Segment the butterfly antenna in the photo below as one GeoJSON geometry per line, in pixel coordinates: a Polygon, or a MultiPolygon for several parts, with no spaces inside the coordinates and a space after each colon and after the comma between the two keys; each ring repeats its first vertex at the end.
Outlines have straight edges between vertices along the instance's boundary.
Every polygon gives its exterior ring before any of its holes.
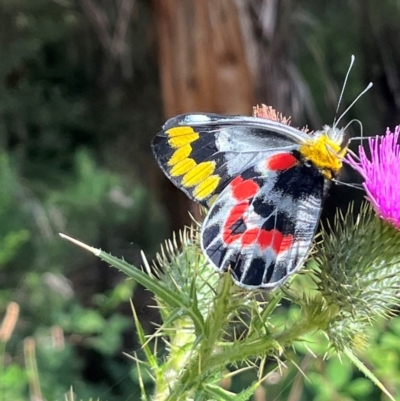
{"type": "Polygon", "coordinates": [[[353,188],[354,189],[361,190],[365,189],[364,188],[362,184],[351,183],[348,183],[335,179],[331,179],[331,181],[338,185],[341,185],[353,188]]]}
{"type": "Polygon", "coordinates": [[[346,74],[344,82],[342,88],[340,96],[338,102],[334,120],[333,123],[333,127],[336,127],[336,117],[341,103],[344,92],[347,82],[350,72],[353,66],[355,60],[355,56],[353,54],[351,57],[350,65],[346,74]]]}
{"type": "Polygon", "coordinates": [[[363,135],[363,126],[360,120],[356,119],[353,119],[345,126],[343,130],[346,131],[349,126],[353,123],[358,123],[358,124],[360,127],[360,136],[358,137],[349,138],[347,141],[346,147],[347,146],[349,146],[350,142],[356,139],[361,141],[361,144],[364,138],[363,135]]]}
{"type": "Polygon", "coordinates": [[[359,124],[360,128],[360,137],[363,138],[363,126],[360,120],[356,119],[354,119],[350,121],[344,128],[344,130],[348,130],[347,129],[353,122],[354,124],[354,122],[359,124]]]}
{"type": "Polygon", "coordinates": [[[352,107],[359,99],[361,97],[373,86],[373,83],[371,81],[367,86],[356,98],[347,108],[341,115],[338,119],[334,124],[334,128],[344,116],[352,107]]]}

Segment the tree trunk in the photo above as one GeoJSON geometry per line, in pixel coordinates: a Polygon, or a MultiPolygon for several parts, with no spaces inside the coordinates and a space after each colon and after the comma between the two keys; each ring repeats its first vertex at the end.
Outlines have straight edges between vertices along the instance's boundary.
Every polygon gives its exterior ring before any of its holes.
{"type": "MultiPolygon", "coordinates": [[[[254,103],[252,78],[246,57],[237,7],[234,0],[153,0],[157,38],[159,67],[165,118],[168,118],[178,114],[197,111],[233,114],[249,114],[254,103]]],[[[178,229],[189,222],[188,209],[198,219],[200,209],[187,199],[185,195],[168,183],[164,178],[160,178],[164,201],[169,210],[173,229],[178,229]]]]}

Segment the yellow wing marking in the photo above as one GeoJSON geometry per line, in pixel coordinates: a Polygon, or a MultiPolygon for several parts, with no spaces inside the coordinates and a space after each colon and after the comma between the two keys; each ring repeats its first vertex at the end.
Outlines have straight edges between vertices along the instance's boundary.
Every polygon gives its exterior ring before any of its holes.
{"type": "Polygon", "coordinates": [[[193,150],[191,143],[199,139],[199,134],[188,126],[172,127],[164,132],[168,137],[168,142],[172,149],[176,149],[166,164],[171,167],[169,174],[173,177],[182,177],[181,185],[187,188],[194,187],[193,192],[193,197],[199,200],[203,200],[213,193],[220,181],[220,176],[213,174],[216,166],[215,161],[207,161],[198,163],[193,159],[189,157],[193,150]]]}
{"type": "Polygon", "coordinates": [[[180,148],[188,144],[199,139],[199,134],[193,130],[193,128],[186,126],[179,126],[181,127],[176,127],[168,129],[165,133],[169,138],[168,141],[169,145],[173,148],[180,148]]]}
{"type": "Polygon", "coordinates": [[[207,178],[214,172],[216,163],[213,161],[206,161],[208,162],[203,162],[197,165],[192,169],[185,174],[182,180],[182,184],[186,187],[190,187],[199,184],[207,178]]]}
{"type": "Polygon", "coordinates": [[[191,144],[187,144],[177,149],[171,157],[168,162],[168,165],[173,166],[187,158],[191,154],[192,150],[191,144]]]}
{"type": "Polygon", "coordinates": [[[216,175],[211,175],[202,182],[196,186],[193,192],[193,196],[197,199],[201,200],[212,194],[218,185],[220,180],[220,177],[216,175]]]}
{"type": "Polygon", "coordinates": [[[197,165],[195,161],[194,160],[190,158],[185,158],[187,159],[182,160],[179,162],[171,169],[170,174],[173,177],[177,177],[187,173],[197,165]]]}

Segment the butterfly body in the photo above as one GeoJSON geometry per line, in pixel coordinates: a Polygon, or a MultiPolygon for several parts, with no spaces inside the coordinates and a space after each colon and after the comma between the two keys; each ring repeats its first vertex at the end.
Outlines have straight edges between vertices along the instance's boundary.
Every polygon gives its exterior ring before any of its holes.
{"type": "Polygon", "coordinates": [[[230,271],[235,282],[246,289],[272,289],[281,285],[290,275],[299,270],[309,251],[318,224],[326,185],[340,171],[342,158],[346,150],[341,148],[344,134],[342,130],[326,126],[320,131],[310,134],[280,122],[257,117],[223,116],[212,114],[186,114],[169,119],[151,143],[153,152],[160,166],[169,179],[193,200],[210,208],[202,227],[201,236],[201,247],[211,264],[220,272],[230,271]]]}

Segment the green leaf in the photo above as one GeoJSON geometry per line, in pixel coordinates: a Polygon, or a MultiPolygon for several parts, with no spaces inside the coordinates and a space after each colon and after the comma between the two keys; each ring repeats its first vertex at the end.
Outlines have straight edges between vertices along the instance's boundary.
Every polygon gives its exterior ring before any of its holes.
{"type": "Polygon", "coordinates": [[[98,312],[94,310],[84,309],[80,306],[76,306],[72,312],[71,325],[70,330],[73,330],[78,333],[82,334],[86,334],[101,333],[106,326],[106,321],[98,312]]]}
{"type": "Polygon", "coordinates": [[[146,340],[145,333],[141,324],[138,318],[135,307],[134,306],[132,301],[131,300],[131,305],[132,309],[137,333],[139,341],[144,352],[147,360],[154,372],[158,372],[158,367],[157,360],[155,356],[152,351],[151,351],[147,341],[146,340]]]}
{"type": "Polygon", "coordinates": [[[6,388],[14,389],[21,389],[21,393],[24,390],[27,383],[27,374],[26,370],[17,365],[13,363],[13,364],[9,365],[5,370],[0,372],[0,381],[2,386],[6,388]]]}
{"type": "Polygon", "coordinates": [[[394,334],[390,332],[386,332],[382,334],[381,340],[380,340],[383,346],[388,348],[390,350],[395,351],[393,350],[400,351],[400,344],[398,334],[394,334]]]}
{"type": "Polygon", "coordinates": [[[192,319],[197,336],[204,332],[204,320],[199,310],[194,306],[190,304],[186,304],[185,300],[179,293],[168,288],[159,280],[154,277],[151,277],[146,273],[132,265],[107,253],[95,248],[89,246],[80,241],[60,233],[61,237],[89,251],[135,280],[151,291],[165,303],[171,307],[181,309],[183,314],[187,315],[192,319]]]}
{"type": "Polygon", "coordinates": [[[22,229],[24,230],[13,231],[9,232],[1,239],[0,246],[0,266],[4,265],[13,258],[15,254],[22,245],[27,242],[30,238],[30,234],[28,230],[22,229]]]}
{"type": "Polygon", "coordinates": [[[131,265],[124,261],[102,251],[101,250],[98,256],[103,260],[126,274],[147,288],[168,305],[175,308],[179,308],[192,319],[196,330],[196,334],[200,334],[203,330],[204,326],[204,321],[200,312],[192,305],[186,305],[185,301],[180,294],[169,289],[159,280],[150,276],[141,270],[131,265]]]}
{"type": "Polygon", "coordinates": [[[355,365],[361,372],[365,374],[365,376],[371,380],[375,385],[393,401],[396,401],[393,397],[385,387],[373,373],[358,359],[350,349],[346,348],[345,348],[343,352],[355,365]]]}
{"type": "Polygon", "coordinates": [[[307,373],[307,379],[304,383],[305,387],[313,389],[314,392],[318,394],[318,400],[331,400],[334,392],[332,386],[330,386],[328,381],[321,374],[311,371],[307,373]]]}
{"type": "Polygon", "coordinates": [[[339,358],[331,358],[327,364],[326,368],[326,372],[329,378],[329,381],[334,385],[336,389],[341,389],[346,383],[350,382],[352,375],[352,368],[350,364],[346,361],[342,362],[339,358]]]}
{"type": "Polygon", "coordinates": [[[118,315],[120,314],[115,314],[106,321],[105,329],[101,333],[101,335],[91,339],[91,343],[97,350],[106,355],[112,355],[116,353],[121,346],[122,336],[122,331],[129,327],[129,319],[124,316],[118,315]]]}
{"type": "Polygon", "coordinates": [[[249,400],[251,396],[255,393],[256,389],[260,386],[260,381],[256,381],[258,382],[255,382],[247,388],[239,393],[234,397],[234,401],[245,401],[249,400]]]}
{"type": "Polygon", "coordinates": [[[237,394],[233,393],[222,388],[218,386],[210,384],[205,385],[204,388],[205,393],[209,395],[213,399],[224,401],[248,401],[253,394],[259,386],[261,382],[256,381],[244,390],[237,394]]]}
{"type": "Polygon", "coordinates": [[[356,398],[363,398],[367,396],[372,393],[373,389],[373,385],[372,381],[366,378],[357,378],[353,380],[346,386],[346,387],[345,391],[351,395],[356,398]]]}
{"type": "Polygon", "coordinates": [[[234,401],[236,400],[235,396],[237,395],[224,389],[218,386],[217,386],[209,384],[203,387],[204,393],[205,393],[210,397],[208,398],[224,401],[234,401]]]}

